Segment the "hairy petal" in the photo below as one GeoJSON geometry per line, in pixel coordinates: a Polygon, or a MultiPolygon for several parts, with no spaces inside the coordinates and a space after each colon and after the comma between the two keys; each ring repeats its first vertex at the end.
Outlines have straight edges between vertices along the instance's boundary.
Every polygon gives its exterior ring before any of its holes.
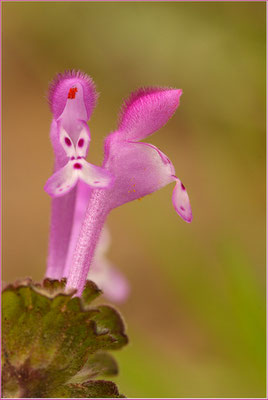
{"type": "Polygon", "coordinates": [[[112,134],[121,140],[140,140],[150,135],[165,125],[174,113],[179,105],[179,101],[183,90],[178,89],[162,88],[145,88],[134,92],[124,104],[120,116],[119,125],[117,131],[112,134]]]}
{"type": "Polygon", "coordinates": [[[57,119],[61,116],[67,104],[72,105],[76,114],[80,115],[79,119],[85,120],[89,119],[96,104],[97,96],[95,86],[92,79],[87,75],[81,71],[69,70],[57,75],[50,85],[49,90],[48,98],[54,118],[57,119]],[[75,90],[77,88],[77,93],[75,90]]]}

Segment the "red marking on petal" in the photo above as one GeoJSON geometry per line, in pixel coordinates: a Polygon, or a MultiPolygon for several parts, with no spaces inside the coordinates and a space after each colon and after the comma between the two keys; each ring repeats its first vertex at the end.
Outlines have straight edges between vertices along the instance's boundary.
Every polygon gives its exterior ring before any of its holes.
{"type": "Polygon", "coordinates": [[[75,163],[73,167],[75,168],[73,169],[82,169],[82,165],[79,163],[75,163]]]}
{"type": "Polygon", "coordinates": [[[83,147],[84,143],[84,139],[81,138],[78,142],[78,147],[83,147]]]}
{"type": "Polygon", "coordinates": [[[95,184],[101,183],[98,181],[94,181],[94,185],[95,184]]]}
{"type": "Polygon", "coordinates": [[[71,144],[72,144],[70,139],[66,137],[65,136],[65,140],[64,138],[66,144],[69,146],[71,146],[71,144]]]}
{"type": "Polygon", "coordinates": [[[186,191],[184,190],[186,190],[184,185],[183,184],[182,182],[181,185],[182,190],[186,191]]]}
{"type": "Polygon", "coordinates": [[[75,99],[76,92],[78,91],[76,87],[72,88],[71,87],[68,93],[68,99],[75,99]]]}
{"type": "Polygon", "coordinates": [[[74,160],[76,158],[73,156],[72,155],[71,160],[74,160]]]}
{"type": "MultiPolygon", "coordinates": [[[[56,119],[60,116],[63,111],[65,106],[65,102],[58,99],[57,95],[61,93],[61,83],[69,79],[74,79],[83,86],[83,92],[84,100],[88,115],[88,119],[89,118],[96,104],[97,95],[94,83],[90,77],[84,73],[80,71],[72,70],[68,70],[63,73],[57,74],[49,86],[48,97],[49,104],[52,111],[56,119]]],[[[66,96],[67,96],[67,91],[66,96]]]]}
{"type": "Polygon", "coordinates": [[[183,211],[185,211],[185,208],[182,206],[180,206],[180,209],[183,211]]]}

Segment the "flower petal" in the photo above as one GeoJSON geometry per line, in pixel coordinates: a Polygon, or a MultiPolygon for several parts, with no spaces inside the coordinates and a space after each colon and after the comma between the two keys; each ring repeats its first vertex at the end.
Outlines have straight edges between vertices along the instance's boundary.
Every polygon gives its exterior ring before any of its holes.
{"type": "Polygon", "coordinates": [[[81,159],[74,163],[74,168],[79,165],[81,165],[81,168],[79,168],[79,178],[81,179],[90,186],[96,188],[105,188],[110,187],[113,183],[113,178],[110,172],[101,167],[98,167],[94,165],[89,163],[83,159],[81,159]]]}
{"type": "Polygon", "coordinates": [[[90,77],[80,71],[70,70],[71,71],[66,71],[62,74],[57,75],[50,85],[48,98],[53,115],[56,120],[61,116],[66,106],[72,113],[72,108],[77,114],[76,118],[87,121],[90,117],[93,110],[96,104],[97,95],[94,83],[90,77]]]}
{"type": "Polygon", "coordinates": [[[44,189],[51,197],[59,197],[64,195],[70,191],[76,184],[78,179],[78,175],[76,171],[73,167],[73,162],[68,162],[64,167],[60,169],[51,176],[45,184],[44,189]]]}
{"type": "Polygon", "coordinates": [[[74,145],[71,138],[66,131],[61,125],[59,129],[60,131],[59,136],[59,140],[67,156],[70,158],[76,155],[76,153],[74,145]]]}
{"type": "Polygon", "coordinates": [[[90,139],[90,135],[89,130],[87,124],[84,124],[84,125],[81,131],[77,140],[76,147],[76,155],[82,157],[86,157],[88,150],[90,139]]]}
{"type": "Polygon", "coordinates": [[[121,139],[122,140],[140,140],[150,135],[165,125],[174,113],[179,105],[179,101],[183,90],[178,89],[162,88],[144,88],[133,93],[123,106],[120,117],[118,130],[112,134],[121,139]]]}
{"type": "Polygon", "coordinates": [[[174,168],[170,160],[157,148],[150,144],[144,143],[112,142],[109,151],[109,158],[103,166],[112,173],[115,178],[114,184],[109,193],[110,206],[113,208],[130,201],[138,199],[163,187],[174,180],[174,168]]]}
{"type": "Polygon", "coordinates": [[[185,221],[189,223],[192,221],[192,212],[188,194],[184,186],[180,180],[176,177],[175,176],[176,181],[176,185],[173,192],[172,199],[173,205],[176,211],[184,220],[185,221]]]}

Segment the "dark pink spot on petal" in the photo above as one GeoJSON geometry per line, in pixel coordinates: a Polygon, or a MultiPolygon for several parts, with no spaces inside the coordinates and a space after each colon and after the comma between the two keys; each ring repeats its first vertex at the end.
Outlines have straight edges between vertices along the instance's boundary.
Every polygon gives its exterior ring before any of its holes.
{"type": "Polygon", "coordinates": [[[185,187],[181,181],[181,186],[182,190],[186,190],[185,187]]]}
{"type": "Polygon", "coordinates": [[[65,140],[64,138],[66,145],[70,147],[71,145],[72,144],[70,139],[66,137],[65,136],[65,140]]]}
{"type": "Polygon", "coordinates": [[[83,157],[79,156],[78,155],[77,159],[81,159],[83,157]]]}
{"type": "Polygon", "coordinates": [[[183,211],[185,211],[185,208],[182,206],[180,206],[180,209],[183,211]]]}
{"type": "Polygon", "coordinates": [[[63,189],[64,188],[60,188],[59,191],[62,191],[63,189]]]}
{"type": "Polygon", "coordinates": [[[73,167],[75,168],[73,169],[82,169],[82,165],[79,163],[75,163],[73,167]]]}
{"type": "Polygon", "coordinates": [[[80,138],[82,139],[79,139],[78,143],[78,147],[83,147],[84,143],[84,139],[80,138]]]}
{"type": "Polygon", "coordinates": [[[94,185],[95,184],[101,183],[98,181],[94,181],[94,185]]]}
{"type": "Polygon", "coordinates": [[[71,160],[74,160],[76,158],[73,156],[72,155],[71,160]]]}

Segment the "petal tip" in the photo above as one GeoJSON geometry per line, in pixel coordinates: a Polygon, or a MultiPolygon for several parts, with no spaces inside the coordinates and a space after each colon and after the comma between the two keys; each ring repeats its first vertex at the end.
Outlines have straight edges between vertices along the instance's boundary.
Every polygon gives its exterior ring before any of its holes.
{"type": "Polygon", "coordinates": [[[179,99],[180,99],[181,95],[182,97],[183,91],[182,89],[181,89],[177,89],[177,91],[179,99]]]}
{"type": "Polygon", "coordinates": [[[77,174],[73,174],[72,162],[68,162],[66,165],[54,173],[47,181],[44,187],[44,189],[48,195],[49,194],[52,198],[56,197],[60,197],[63,196],[72,190],[75,185],[76,185],[78,177],[77,174]]]}
{"type": "Polygon", "coordinates": [[[190,223],[191,223],[193,218],[189,197],[185,188],[185,187],[179,179],[175,177],[176,183],[175,187],[173,191],[172,198],[173,205],[176,211],[185,222],[190,223]]]}
{"type": "Polygon", "coordinates": [[[183,219],[185,222],[190,223],[191,223],[193,218],[192,213],[191,214],[187,219],[185,216],[180,215],[183,219]]]}
{"type": "Polygon", "coordinates": [[[129,140],[141,140],[155,132],[167,123],[167,122],[175,112],[179,105],[182,90],[168,87],[145,87],[137,90],[132,93],[129,98],[124,101],[119,116],[117,136],[121,135],[121,138],[129,140]]]}
{"type": "Polygon", "coordinates": [[[71,187],[67,189],[61,190],[63,191],[55,190],[51,189],[49,184],[46,184],[44,187],[44,191],[52,198],[57,198],[62,197],[67,194],[71,191],[73,187],[71,187]]]}
{"type": "Polygon", "coordinates": [[[85,105],[87,112],[88,120],[96,104],[98,96],[95,85],[91,77],[85,73],[79,70],[71,69],[73,70],[67,70],[62,73],[58,73],[52,81],[50,82],[47,96],[51,111],[56,119],[61,115],[65,106],[66,100],[66,96],[64,96],[64,101],[56,99],[57,97],[62,98],[62,91],[66,91],[66,88],[63,87],[65,81],[76,81],[82,85],[84,94],[84,99],[85,105]]]}

